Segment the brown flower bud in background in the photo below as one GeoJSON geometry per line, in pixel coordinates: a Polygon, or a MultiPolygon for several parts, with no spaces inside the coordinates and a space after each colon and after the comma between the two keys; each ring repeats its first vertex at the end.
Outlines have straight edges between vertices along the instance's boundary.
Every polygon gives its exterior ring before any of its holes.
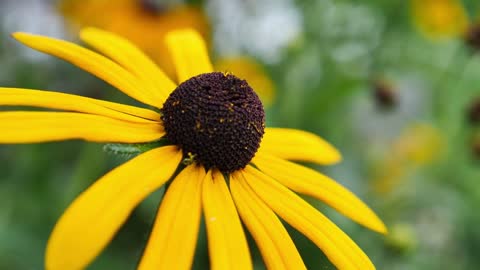
{"type": "Polygon", "coordinates": [[[477,136],[477,138],[473,140],[471,147],[473,157],[477,159],[480,159],[480,137],[477,136]]]}
{"type": "Polygon", "coordinates": [[[467,114],[468,121],[472,124],[479,124],[480,122],[480,97],[477,97],[471,104],[468,109],[467,114]]]}
{"type": "Polygon", "coordinates": [[[396,106],[398,102],[398,98],[397,94],[392,85],[387,82],[383,80],[374,80],[373,83],[373,96],[376,103],[379,108],[384,109],[391,109],[396,106]]]}
{"type": "Polygon", "coordinates": [[[475,24],[470,26],[467,30],[464,40],[467,46],[468,46],[475,52],[476,52],[480,51],[480,24],[475,24]]]}

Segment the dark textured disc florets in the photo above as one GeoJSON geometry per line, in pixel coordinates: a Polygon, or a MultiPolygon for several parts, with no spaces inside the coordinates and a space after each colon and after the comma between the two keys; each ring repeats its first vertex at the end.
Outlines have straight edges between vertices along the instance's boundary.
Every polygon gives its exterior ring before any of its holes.
{"type": "Polygon", "coordinates": [[[246,81],[240,79],[233,75],[214,72],[196,76],[180,84],[174,92],[169,96],[162,109],[162,116],[168,140],[182,148],[185,156],[193,156],[196,161],[208,168],[217,168],[226,174],[245,167],[253,157],[257,150],[264,132],[265,115],[263,107],[258,97],[246,81]]]}

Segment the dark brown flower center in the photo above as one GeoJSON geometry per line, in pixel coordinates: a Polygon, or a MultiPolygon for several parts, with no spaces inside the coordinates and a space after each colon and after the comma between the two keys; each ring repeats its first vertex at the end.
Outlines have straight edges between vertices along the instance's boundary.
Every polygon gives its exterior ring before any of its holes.
{"type": "Polygon", "coordinates": [[[233,75],[216,72],[199,75],[191,78],[178,86],[168,98],[161,110],[162,117],[168,140],[182,148],[184,156],[193,156],[195,161],[203,165],[207,168],[217,168],[226,174],[245,167],[251,161],[257,150],[264,132],[265,122],[265,116],[263,106],[258,97],[246,81],[240,79],[233,75]]]}

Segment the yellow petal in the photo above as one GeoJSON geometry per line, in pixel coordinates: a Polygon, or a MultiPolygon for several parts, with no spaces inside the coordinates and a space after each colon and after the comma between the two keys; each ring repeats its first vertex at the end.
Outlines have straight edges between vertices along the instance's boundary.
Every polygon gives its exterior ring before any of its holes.
{"type": "Polygon", "coordinates": [[[46,269],[52,270],[77,269],[83,269],[101,252],[128,217],[135,207],[147,196],[162,185],[172,176],[181,160],[182,154],[176,147],[168,146],[146,152],[111,171],[101,178],[74,200],[58,221],[48,241],[46,253],[46,269]]]}
{"type": "Polygon", "coordinates": [[[192,30],[177,30],[168,33],[166,37],[166,43],[176,68],[178,83],[181,83],[195,76],[200,74],[213,72],[213,68],[210,60],[205,42],[201,36],[196,32],[192,30]]]}
{"type": "Polygon", "coordinates": [[[195,165],[191,165],[186,168],[177,176],[168,189],[158,212],[152,232],[138,269],[140,270],[159,269],[174,270],[190,269],[192,264],[198,233],[201,216],[201,206],[202,182],[206,174],[203,167],[195,165]]]}
{"type": "Polygon", "coordinates": [[[23,106],[29,106],[71,111],[79,112],[104,116],[111,118],[134,122],[153,123],[149,120],[160,121],[160,115],[154,111],[126,105],[110,102],[74,95],[56,92],[26,89],[10,88],[0,88],[0,105],[23,106]]]}
{"type": "Polygon", "coordinates": [[[203,184],[203,204],[205,217],[205,221],[208,235],[208,240],[211,268],[213,270],[227,270],[231,269],[246,270],[253,268],[247,243],[243,229],[224,177],[218,170],[208,172],[203,184]]]}
{"type": "Polygon", "coordinates": [[[124,38],[109,32],[93,28],[86,28],[81,31],[80,35],[82,40],[112,59],[136,76],[146,84],[152,86],[145,89],[155,100],[155,104],[163,104],[168,97],[168,96],[177,86],[158,68],[156,64],[131,42],[124,38]]]}
{"type": "Polygon", "coordinates": [[[34,112],[15,111],[11,112],[0,112],[0,143],[28,143],[76,139],[80,139],[97,142],[111,142],[134,143],[148,142],[156,140],[160,138],[165,134],[163,126],[159,123],[136,123],[124,121],[96,115],[91,115],[79,113],[61,112],[34,112]]]}
{"type": "Polygon", "coordinates": [[[244,169],[243,174],[245,180],[248,184],[265,203],[276,213],[287,222],[315,243],[338,269],[353,270],[364,270],[375,269],[374,265],[366,255],[347,235],[332,222],[317,210],[284,186],[249,165],[244,169]]]}
{"type": "Polygon", "coordinates": [[[351,192],[341,185],[328,177],[313,170],[300,165],[265,154],[257,153],[252,161],[260,170],[296,192],[311,196],[321,200],[346,216],[359,223],[375,231],[386,234],[387,230],[384,224],[372,210],[351,192]]]}
{"type": "Polygon", "coordinates": [[[341,160],[341,155],[333,146],[321,138],[314,134],[300,130],[280,128],[266,128],[259,150],[259,151],[274,155],[280,158],[292,160],[305,161],[317,163],[323,165],[335,164],[341,160]]]}
{"type": "Polygon", "coordinates": [[[242,173],[236,172],[231,175],[230,183],[232,195],[240,215],[244,223],[257,243],[265,263],[268,269],[293,269],[297,270],[306,269],[305,265],[288,233],[280,221],[270,208],[262,201],[248,185],[245,181],[242,173]]]}
{"type": "Polygon", "coordinates": [[[145,90],[148,86],[129,72],[113,61],[103,56],[92,51],[72,43],[65,41],[37,35],[17,32],[13,34],[13,37],[27,46],[39,51],[58,57],[75,65],[96,76],[122,91],[128,95],[146,104],[157,107],[160,107],[162,104],[155,103],[154,97],[149,95],[145,90]]]}

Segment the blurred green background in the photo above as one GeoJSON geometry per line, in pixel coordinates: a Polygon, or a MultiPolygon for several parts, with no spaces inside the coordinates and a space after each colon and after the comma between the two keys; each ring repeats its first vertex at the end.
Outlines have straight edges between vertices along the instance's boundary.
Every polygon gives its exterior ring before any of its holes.
{"type": "MultiPolygon", "coordinates": [[[[201,26],[210,43],[212,57],[217,60],[247,56],[259,70],[252,74],[272,84],[266,99],[267,125],[304,129],[321,135],[341,150],[345,161],[333,167],[317,168],[343,184],[367,202],[388,225],[390,232],[387,236],[378,235],[363,228],[314,200],[307,199],[326,214],[360,245],[379,269],[478,269],[480,265],[480,213],[480,64],[480,19],[480,3],[476,1],[437,1],[371,0],[367,1],[317,0],[298,1],[288,0],[220,0],[170,1],[148,1],[153,7],[146,16],[162,17],[177,6],[191,6],[200,11],[208,26],[201,26]]],[[[78,194],[106,172],[125,161],[125,158],[105,152],[102,145],[77,141],[28,145],[0,145],[0,269],[42,269],[44,249],[50,232],[61,213],[78,194]]],[[[9,37],[10,32],[23,31],[74,40],[79,25],[101,23],[72,17],[59,7],[59,1],[37,0],[1,0],[0,5],[0,86],[53,90],[128,103],[133,102],[96,78],[62,61],[22,47],[9,37]]],[[[161,189],[140,205],[114,240],[89,269],[134,269],[146,242],[161,193],[161,189]]],[[[318,248],[300,234],[289,229],[309,269],[332,269],[318,248]]],[[[202,226],[195,258],[195,269],[208,269],[208,258],[205,232],[202,226]]],[[[141,5],[140,0],[109,1],[97,14],[113,14],[116,4],[127,1],[141,5]]],[[[260,269],[265,268],[257,249],[252,245],[255,264],[260,269]]],[[[173,26],[186,18],[170,15],[173,26]]],[[[93,1],[77,1],[75,10],[93,1]]],[[[133,31],[141,36],[145,30],[135,26],[133,31]]]]}

